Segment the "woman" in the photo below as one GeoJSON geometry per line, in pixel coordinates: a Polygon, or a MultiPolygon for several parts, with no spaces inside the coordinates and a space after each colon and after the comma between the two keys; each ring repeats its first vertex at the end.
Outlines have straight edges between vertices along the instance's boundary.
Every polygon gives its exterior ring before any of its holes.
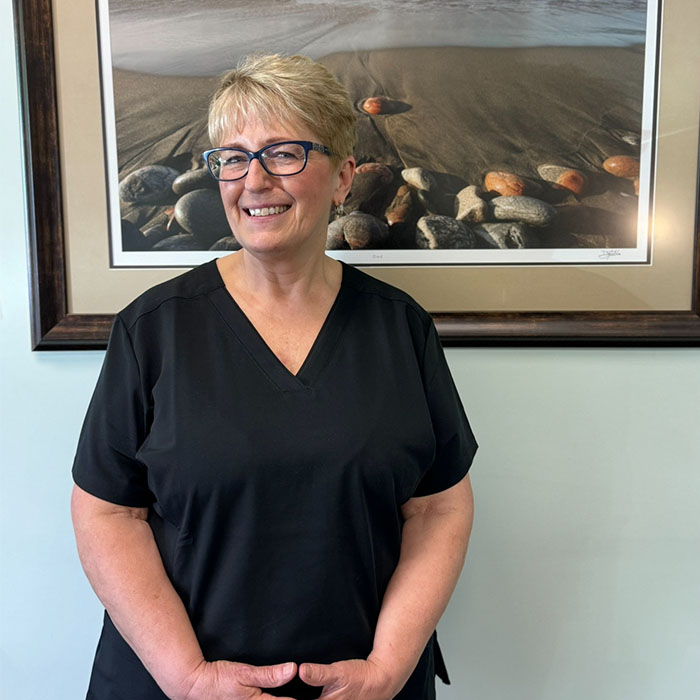
{"type": "Polygon", "coordinates": [[[192,270],[143,294],[116,317],[100,378],[83,427],[73,471],[75,484],[72,507],[80,559],[107,612],[87,697],[96,700],[224,700],[325,697],[337,700],[425,700],[435,697],[434,678],[442,663],[433,632],[462,568],[471,525],[471,493],[467,473],[476,447],[429,315],[403,293],[324,255],[330,207],[341,204],[350,190],[354,169],[355,117],[345,91],[323,66],[303,57],[264,56],[250,59],[226,76],[210,107],[210,137],[217,148],[205,154],[241,250],[192,270]]]}

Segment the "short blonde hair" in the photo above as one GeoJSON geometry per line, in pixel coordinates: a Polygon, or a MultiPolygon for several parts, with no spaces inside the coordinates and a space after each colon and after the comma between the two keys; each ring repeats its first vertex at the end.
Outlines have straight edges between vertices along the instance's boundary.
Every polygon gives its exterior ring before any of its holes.
{"type": "Polygon", "coordinates": [[[331,158],[336,164],[353,153],[356,143],[356,116],[346,90],[325,66],[302,55],[283,56],[276,55],[251,55],[242,60],[238,67],[225,74],[210,103],[208,126],[210,140],[214,147],[220,146],[225,134],[233,129],[239,131],[246,120],[257,119],[265,122],[276,120],[305,126],[312,130],[331,151],[331,158]]]}

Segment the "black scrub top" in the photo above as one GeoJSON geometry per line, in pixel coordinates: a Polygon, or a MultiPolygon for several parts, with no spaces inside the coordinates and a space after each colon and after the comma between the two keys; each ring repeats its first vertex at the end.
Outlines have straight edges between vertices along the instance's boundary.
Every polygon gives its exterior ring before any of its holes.
{"type": "MultiPolygon", "coordinates": [[[[477,448],[430,316],[406,294],[344,264],[339,294],[303,366],[295,376],[278,360],[227,291],[214,260],[149,290],[116,316],[103,366],[78,444],[72,477],[81,488],[104,500],[129,507],[145,507],[166,571],[185,605],[206,659],[268,664],[288,661],[325,663],[369,656],[384,592],[399,559],[402,525],[401,505],[412,497],[437,493],[457,483],[467,473],[477,448]]],[[[161,700],[165,697],[106,615],[87,696],[96,700],[161,700]]],[[[398,699],[423,700],[435,697],[434,676],[443,666],[434,636],[398,699]]],[[[302,698],[319,695],[299,681],[277,693],[302,698]]]]}

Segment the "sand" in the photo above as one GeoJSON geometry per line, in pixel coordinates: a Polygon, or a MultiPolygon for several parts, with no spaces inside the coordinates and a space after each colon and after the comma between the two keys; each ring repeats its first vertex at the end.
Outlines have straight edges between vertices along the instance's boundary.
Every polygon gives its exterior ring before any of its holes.
{"type": "MultiPolygon", "coordinates": [[[[639,147],[631,142],[640,135],[644,56],[642,47],[602,47],[480,48],[447,47],[373,50],[364,52],[331,54],[321,59],[346,86],[354,104],[371,95],[385,95],[406,104],[406,111],[390,115],[369,116],[358,110],[358,162],[377,161],[398,167],[422,166],[440,175],[439,184],[445,192],[454,193],[467,184],[480,184],[487,170],[501,169],[536,178],[538,165],[549,163],[580,168],[590,174],[591,187],[581,202],[571,199],[571,208],[584,204],[586,211],[564,212],[561,224],[551,235],[577,234],[550,242],[555,246],[588,245],[599,247],[622,247],[634,244],[636,201],[631,195],[632,183],[603,173],[601,166],[606,157],[622,154],[639,156],[639,147]]],[[[206,132],[206,107],[218,78],[180,78],[114,71],[120,177],[143,164],[162,163],[184,170],[200,163],[199,155],[209,144],[206,132]]]]}

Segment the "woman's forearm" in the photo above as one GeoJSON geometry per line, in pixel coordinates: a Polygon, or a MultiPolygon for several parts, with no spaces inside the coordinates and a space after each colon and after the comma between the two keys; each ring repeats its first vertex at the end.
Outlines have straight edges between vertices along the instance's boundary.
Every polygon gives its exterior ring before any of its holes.
{"type": "Polygon", "coordinates": [[[166,573],[150,527],[145,520],[146,509],[127,508],[106,503],[75,486],[72,501],[72,510],[79,555],[89,581],[121,634],[168,697],[178,700],[188,694],[188,680],[205,660],[183,604],[166,573]]]}
{"type": "Polygon", "coordinates": [[[390,581],[384,597],[375,633],[373,650],[369,658],[392,676],[398,692],[413,671],[451,596],[464,563],[473,517],[473,502],[469,480],[466,476],[463,481],[445,492],[409,502],[410,511],[404,525],[399,563],[390,581]]]}

